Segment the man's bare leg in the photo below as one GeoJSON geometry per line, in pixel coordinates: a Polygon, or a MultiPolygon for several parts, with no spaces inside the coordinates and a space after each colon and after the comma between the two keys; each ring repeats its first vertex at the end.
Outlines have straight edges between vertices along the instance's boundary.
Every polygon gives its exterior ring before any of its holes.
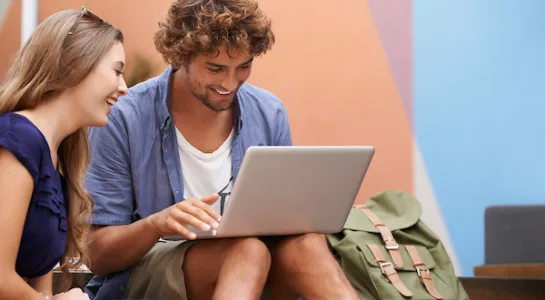
{"type": "Polygon", "coordinates": [[[260,240],[253,238],[243,238],[239,239],[229,239],[201,241],[188,249],[183,265],[183,269],[188,299],[259,299],[266,281],[270,266],[271,258],[267,247],[260,240]]]}
{"type": "Polygon", "coordinates": [[[305,299],[359,299],[359,297],[347,279],[339,265],[332,255],[327,246],[324,235],[312,234],[281,238],[272,246],[272,264],[268,282],[272,295],[274,299],[297,299],[296,297],[301,296],[305,299]]]}

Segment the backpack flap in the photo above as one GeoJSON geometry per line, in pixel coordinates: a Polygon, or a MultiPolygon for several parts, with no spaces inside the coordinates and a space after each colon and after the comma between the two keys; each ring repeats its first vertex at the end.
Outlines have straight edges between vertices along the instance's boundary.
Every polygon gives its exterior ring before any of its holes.
{"type": "MultiPolygon", "coordinates": [[[[365,206],[374,212],[380,220],[386,224],[391,231],[407,228],[412,226],[418,222],[422,213],[420,204],[418,200],[408,193],[404,192],[388,190],[380,193],[370,198],[365,202],[365,206]]],[[[352,230],[379,233],[379,231],[372,223],[366,215],[359,208],[353,208],[350,213],[343,228],[352,230]]]]}
{"type": "Polygon", "coordinates": [[[408,228],[412,226],[418,222],[421,214],[421,207],[419,202],[408,193],[404,192],[390,191],[385,191],[369,199],[365,205],[356,205],[350,213],[344,228],[346,230],[352,230],[373,233],[380,233],[385,246],[391,256],[396,267],[400,268],[404,266],[399,249],[399,245],[391,231],[408,228]]]}

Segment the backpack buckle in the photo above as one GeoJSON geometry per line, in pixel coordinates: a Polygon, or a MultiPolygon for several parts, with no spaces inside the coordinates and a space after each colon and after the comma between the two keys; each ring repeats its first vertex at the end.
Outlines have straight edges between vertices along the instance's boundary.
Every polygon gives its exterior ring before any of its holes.
{"type": "Polygon", "coordinates": [[[395,250],[399,249],[399,244],[394,240],[390,238],[388,238],[385,242],[385,248],[389,250],[395,250]]]}
{"type": "Polygon", "coordinates": [[[384,263],[379,263],[379,266],[381,271],[385,276],[386,274],[386,273],[384,269],[384,268],[389,266],[393,268],[393,266],[391,262],[382,262],[384,263]]]}
{"type": "Polygon", "coordinates": [[[416,266],[416,270],[419,277],[422,277],[422,273],[424,273],[424,272],[428,274],[430,274],[430,273],[429,269],[425,268],[426,267],[416,266]]]}

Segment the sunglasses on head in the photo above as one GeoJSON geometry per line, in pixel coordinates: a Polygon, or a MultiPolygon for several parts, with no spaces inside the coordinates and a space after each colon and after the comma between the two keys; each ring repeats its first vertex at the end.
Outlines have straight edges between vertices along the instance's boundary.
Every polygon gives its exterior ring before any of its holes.
{"type": "Polygon", "coordinates": [[[63,42],[63,48],[66,44],[66,42],[70,36],[74,33],[81,19],[85,16],[95,19],[101,23],[104,24],[109,25],[109,23],[99,17],[91,11],[84,6],[81,6],[81,11],[78,16],[76,20],[69,31],[63,42]]]}

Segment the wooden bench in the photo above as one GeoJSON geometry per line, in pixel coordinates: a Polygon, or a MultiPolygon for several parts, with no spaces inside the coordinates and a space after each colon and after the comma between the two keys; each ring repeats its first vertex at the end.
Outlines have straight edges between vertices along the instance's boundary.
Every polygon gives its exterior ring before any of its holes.
{"type": "Polygon", "coordinates": [[[545,279],[545,264],[487,264],[474,267],[474,273],[476,277],[485,277],[508,278],[513,278],[540,279],[545,279]]]}
{"type": "MultiPolygon", "coordinates": [[[[77,270],[79,271],[72,271],[71,273],[73,277],[71,288],[78,287],[82,289],[83,290],[85,286],[89,281],[92,277],[93,275],[90,271],[86,270],[80,270],[82,271],[77,270]]],[[[53,293],[56,294],[60,292],[61,274],[62,273],[58,270],[54,270],[53,273],[53,293]]]]}
{"type": "Polygon", "coordinates": [[[483,277],[461,277],[460,279],[467,293],[471,300],[541,300],[545,299],[545,279],[511,278],[483,277]]]}
{"type": "MultiPolygon", "coordinates": [[[[515,278],[473,277],[459,277],[462,283],[471,300],[511,300],[515,299],[534,300],[541,300],[545,299],[545,279],[515,278]]],[[[71,287],[78,287],[83,289],[87,283],[93,276],[90,271],[79,271],[71,273],[75,278],[71,287]]],[[[58,293],[59,289],[60,271],[54,271],[54,293],[58,293]]]]}

